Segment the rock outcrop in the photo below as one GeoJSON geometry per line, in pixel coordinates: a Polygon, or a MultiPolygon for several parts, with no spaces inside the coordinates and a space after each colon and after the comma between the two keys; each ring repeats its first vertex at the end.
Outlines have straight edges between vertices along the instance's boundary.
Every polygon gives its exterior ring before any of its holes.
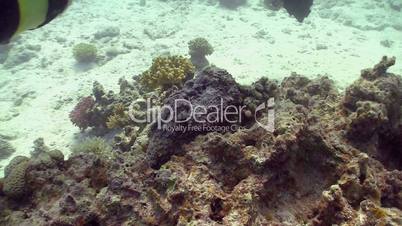
{"type": "MultiPolygon", "coordinates": [[[[394,63],[394,59],[384,58],[379,65],[362,72],[362,77],[348,88],[345,93],[339,93],[330,79],[326,77],[310,79],[294,73],[279,84],[265,78],[248,87],[239,86],[226,71],[214,68],[207,69],[193,80],[188,81],[181,90],[174,92],[165,99],[164,103],[171,106],[177,98],[183,98],[195,104],[224,105],[250,103],[246,111],[254,112],[252,106],[263,102],[264,97],[275,96],[275,131],[269,132],[251,119],[233,131],[195,132],[186,133],[159,131],[155,125],[150,131],[151,137],[147,152],[139,151],[134,146],[123,151],[116,150],[112,158],[101,158],[93,153],[77,153],[64,162],[58,153],[41,153],[30,159],[18,156],[6,169],[6,178],[0,181],[0,225],[7,225],[235,225],[401,225],[402,219],[401,122],[401,76],[385,72],[394,63]],[[16,185],[13,194],[9,189],[11,185],[16,185]]],[[[187,106],[181,105],[176,109],[181,118],[190,115],[187,106]]],[[[260,123],[271,117],[266,111],[257,116],[260,123]]],[[[196,120],[188,120],[185,125],[200,125],[196,120]]],[[[172,127],[176,123],[166,122],[172,127]]]]}

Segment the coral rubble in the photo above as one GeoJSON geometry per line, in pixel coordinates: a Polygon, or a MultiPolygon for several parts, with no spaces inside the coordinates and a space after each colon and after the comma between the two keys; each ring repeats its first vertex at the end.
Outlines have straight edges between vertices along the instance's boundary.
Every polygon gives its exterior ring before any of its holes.
{"type": "MultiPolygon", "coordinates": [[[[230,131],[193,131],[186,133],[158,129],[158,124],[153,124],[141,129],[133,125],[125,125],[121,133],[116,136],[114,149],[98,143],[84,146],[85,151],[79,151],[66,160],[56,150],[49,150],[41,139],[35,142],[35,153],[31,158],[15,157],[5,169],[5,178],[0,180],[0,225],[235,225],[402,225],[402,180],[401,161],[402,119],[401,115],[402,99],[402,76],[388,73],[387,69],[395,63],[395,58],[385,58],[372,69],[362,70],[361,77],[341,94],[328,77],[310,79],[294,73],[280,83],[263,78],[249,86],[239,86],[227,71],[213,67],[206,68],[193,79],[186,82],[183,87],[168,94],[162,103],[170,107],[178,99],[186,100],[192,104],[213,106],[244,105],[243,111],[233,118],[237,127],[230,131]],[[259,106],[271,97],[275,98],[275,131],[268,131],[260,125],[270,119],[268,112],[258,112],[259,106]],[[111,155],[105,159],[105,149],[111,155]],[[251,120],[253,113],[257,116],[256,120],[251,120]],[[249,119],[241,122],[238,117],[249,119]]],[[[96,104],[103,109],[119,100],[122,104],[124,93],[107,95],[97,84],[93,94],[96,104]]],[[[183,119],[188,117],[190,112],[187,105],[182,104],[173,112],[183,119]]],[[[191,119],[181,124],[195,126],[201,124],[199,120],[191,119]]],[[[206,124],[210,126],[230,124],[231,120],[206,124]]],[[[164,126],[180,126],[176,123],[166,122],[164,126]]],[[[104,127],[108,117],[102,117],[104,127]]],[[[160,117],[169,117],[165,111],[160,117]]]]}

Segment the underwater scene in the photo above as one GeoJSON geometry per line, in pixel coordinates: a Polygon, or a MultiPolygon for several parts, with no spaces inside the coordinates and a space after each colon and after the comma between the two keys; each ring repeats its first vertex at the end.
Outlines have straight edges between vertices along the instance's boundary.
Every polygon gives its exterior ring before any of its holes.
{"type": "Polygon", "coordinates": [[[0,226],[11,226],[235,226],[360,226],[402,226],[402,0],[67,0],[0,0],[0,226]]]}

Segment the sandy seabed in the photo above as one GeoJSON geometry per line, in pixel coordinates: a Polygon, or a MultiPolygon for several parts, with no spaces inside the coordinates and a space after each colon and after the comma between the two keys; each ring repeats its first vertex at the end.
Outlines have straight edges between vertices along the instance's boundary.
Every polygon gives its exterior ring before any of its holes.
{"type": "MultiPolygon", "coordinates": [[[[128,78],[145,70],[150,66],[153,57],[163,54],[177,54],[186,55],[188,51],[187,42],[195,37],[205,37],[214,46],[215,52],[208,58],[210,62],[229,71],[239,83],[249,84],[263,76],[279,80],[295,72],[311,77],[326,74],[336,81],[340,90],[359,77],[360,69],[374,65],[383,55],[394,56],[402,60],[402,13],[390,7],[388,1],[376,2],[369,0],[335,1],[330,3],[326,0],[316,0],[311,14],[302,24],[289,17],[286,11],[282,10],[275,12],[267,9],[257,0],[249,0],[247,5],[235,10],[224,9],[212,0],[184,1],[168,1],[148,0],[144,6],[139,1],[125,0],[116,1],[76,0],[64,14],[43,28],[24,33],[8,46],[1,48],[0,58],[6,59],[0,66],[0,134],[12,137],[11,142],[17,150],[9,159],[0,162],[0,170],[14,155],[28,155],[32,148],[32,141],[39,137],[43,137],[49,146],[69,154],[69,148],[80,135],[79,129],[73,126],[68,118],[68,114],[79,99],[91,92],[93,82],[98,81],[104,85],[106,89],[118,90],[117,80],[121,77],[128,78]],[[102,65],[77,66],[72,55],[73,45],[83,42],[95,44],[106,59],[102,65]],[[120,33],[100,38],[96,35],[111,29],[120,33]],[[113,50],[116,56],[105,56],[113,50]]],[[[402,63],[398,63],[391,71],[402,75],[402,63]]]]}

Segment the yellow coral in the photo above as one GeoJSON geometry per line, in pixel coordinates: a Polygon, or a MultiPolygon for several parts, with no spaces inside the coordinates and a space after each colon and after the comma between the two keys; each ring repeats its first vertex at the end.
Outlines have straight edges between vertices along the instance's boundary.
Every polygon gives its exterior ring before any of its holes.
{"type": "Polygon", "coordinates": [[[372,213],[377,219],[381,219],[387,217],[388,215],[386,210],[380,207],[375,207],[372,209],[372,213]]]}
{"type": "Polygon", "coordinates": [[[186,77],[194,72],[194,67],[190,61],[190,60],[182,56],[175,56],[163,57],[161,56],[154,59],[152,65],[149,70],[144,72],[141,77],[141,83],[145,88],[150,89],[160,89],[164,90],[174,85],[181,85],[184,81],[186,77]]]}
{"type": "Polygon", "coordinates": [[[106,126],[110,129],[119,128],[124,126],[128,124],[129,119],[128,115],[125,111],[125,107],[123,104],[119,103],[120,104],[115,105],[113,110],[113,114],[107,118],[106,126]]]}

